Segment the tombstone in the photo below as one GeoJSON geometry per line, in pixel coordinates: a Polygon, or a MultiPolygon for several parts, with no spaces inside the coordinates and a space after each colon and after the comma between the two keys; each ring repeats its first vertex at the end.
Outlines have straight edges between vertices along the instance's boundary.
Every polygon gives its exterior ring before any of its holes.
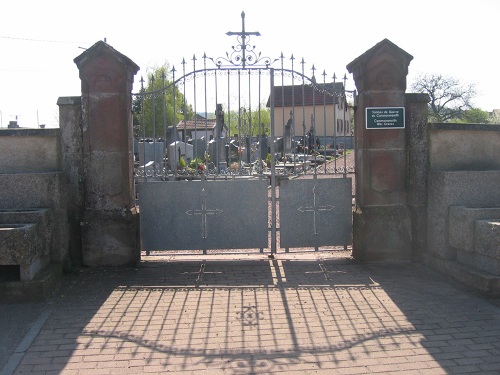
{"type": "Polygon", "coordinates": [[[216,166],[217,164],[223,162],[227,162],[227,156],[225,144],[225,140],[222,138],[218,138],[220,139],[212,139],[209,143],[208,148],[208,152],[210,156],[212,162],[214,162],[216,166]]]}
{"type": "Polygon", "coordinates": [[[205,153],[207,150],[205,138],[203,138],[192,139],[191,143],[193,146],[193,159],[198,158],[204,161],[205,153]]]}
{"type": "Polygon", "coordinates": [[[139,140],[135,138],[134,137],[133,143],[134,161],[138,161],[139,159],[139,140]]]}
{"type": "Polygon", "coordinates": [[[280,153],[284,152],[284,140],[281,136],[280,138],[278,138],[274,141],[275,143],[275,151],[276,153],[280,153]]]}
{"type": "Polygon", "coordinates": [[[238,150],[239,152],[239,145],[237,141],[236,140],[232,140],[227,146],[228,158],[228,163],[230,166],[233,162],[237,162],[240,160],[238,150]]]}
{"type": "Polygon", "coordinates": [[[245,142],[246,147],[245,150],[245,161],[246,163],[250,163],[251,161],[251,137],[246,137],[245,142]]]}
{"type": "Polygon", "coordinates": [[[224,123],[224,112],[222,109],[222,104],[216,104],[216,126],[214,130],[214,136],[216,140],[225,136],[224,133],[225,133],[224,129],[228,129],[227,128],[224,123]]]}
{"type": "Polygon", "coordinates": [[[168,149],[169,159],[169,166],[171,170],[176,170],[180,160],[180,156],[183,156],[186,162],[186,164],[193,159],[193,146],[184,142],[180,141],[176,141],[169,145],[168,149]]]}
{"type": "Polygon", "coordinates": [[[166,135],[165,144],[168,145],[169,145],[178,140],[177,135],[177,133],[174,126],[168,126],[166,129],[166,135]]]}
{"type": "Polygon", "coordinates": [[[138,146],[138,151],[139,165],[142,166],[152,161],[158,166],[162,166],[164,158],[164,142],[139,141],[138,146]]]}
{"type": "Polygon", "coordinates": [[[269,153],[268,139],[267,137],[263,135],[259,143],[260,153],[260,157],[262,160],[266,160],[267,156],[269,153]]]}
{"type": "Polygon", "coordinates": [[[290,153],[292,149],[292,140],[291,131],[292,119],[289,119],[289,120],[285,126],[284,141],[284,152],[286,153],[290,153]]]}
{"type": "Polygon", "coordinates": [[[310,153],[313,149],[314,151],[315,141],[315,140],[313,132],[309,131],[307,135],[307,146],[310,153]]]}

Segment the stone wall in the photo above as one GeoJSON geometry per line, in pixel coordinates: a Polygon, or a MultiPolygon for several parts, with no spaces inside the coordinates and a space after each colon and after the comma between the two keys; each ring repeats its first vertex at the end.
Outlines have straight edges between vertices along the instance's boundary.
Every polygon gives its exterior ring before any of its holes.
{"type": "Polygon", "coordinates": [[[500,236],[497,228],[500,215],[500,125],[454,124],[429,124],[429,160],[430,170],[428,184],[428,243],[427,250],[422,259],[428,265],[472,287],[490,295],[500,295],[500,236]]]}
{"type": "Polygon", "coordinates": [[[69,237],[67,214],[67,187],[66,180],[61,168],[60,129],[18,129],[0,130],[0,147],[2,151],[2,159],[0,163],[0,227],[4,230],[0,230],[0,277],[3,281],[0,285],[0,301],[31,301],[43,299],[51,293],[57,284],[64,265],[69,263],[68,249],[69,237]]]}
{"type": "Polygon", "coordinates": [[[500,125],[486,124],[459,124],[439,123],[437,124],[429,124],[430,146],[429,152],[431,170],[436,171],[469,170],[500,170],[500,125]]]}
{"type": "Polygon", "coordinates": [[[2,153],[0,160],[0,173],[28,173],[52,171],[61,171],[60,134],[59,129],[36,129],[19,128],[15,129],[0,129],[0,149],[2,153]]]}

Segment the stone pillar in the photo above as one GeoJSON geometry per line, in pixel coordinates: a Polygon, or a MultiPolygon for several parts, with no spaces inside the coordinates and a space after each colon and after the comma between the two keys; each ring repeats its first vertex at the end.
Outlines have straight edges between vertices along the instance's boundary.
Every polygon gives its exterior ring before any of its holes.
{"type": "Polygon", "coordinates": [[[59,109],[59,125],[61,133],[61,144],[62,168],[67,183],[68,201],[69,248],[69,256],[71,264],[75,266],[82,266],[82,256],[80,224],[83,217],[84,205],[84,187],[82,141],[81,123],[82,119],[82,115],[81,96],[76,97],[60,97],[57,102],[59,109]]]}
{"type": "Polygon", "coordinates": [[[104,42],[99,41],[74,60],[79,70],[82,90],[82,137],[84,200],[84,209],[81,232],[82,238],[82,256],[83,264],[88,266],[105,265],[124,265],[137,263],[140,259],[140,253],[138,223],[134,195],[133,161],[132,100],[131,94],[133,79],[139,68],[136,64],[104,42]]]}
{"type": "Polygon", "coordinates": [[[406,141],[408,153],[407,186],[407,203],[411,216],[412,230],[411,234],[412,242],[412,260],[420,261],[423,253],[427,251],[427,185],[429,169],[429,150],[428,127],[428,103],[430,99],[427,94],[406,94],[406,141]]]}
{"type": "Polygon", "coordinates": [[[407,165],[406,129],[366,129],[366,107],[405,107],[406,78],[409,64],[413,57],[388,40],[385,39],[347,65],[348,72],[352,73],[358,93],[355,117],[356,185],[357,209],[353,217],[353,256],[360,260],[368,261],[377,260],[409,260],[411,256],[411,215],[406,203],[407,187],[406,171],[407,165]]]}

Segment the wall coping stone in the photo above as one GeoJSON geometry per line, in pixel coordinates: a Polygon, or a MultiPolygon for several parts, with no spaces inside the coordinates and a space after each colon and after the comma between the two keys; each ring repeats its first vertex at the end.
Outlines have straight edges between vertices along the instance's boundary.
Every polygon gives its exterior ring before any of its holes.
{"type": "Polygon", "coordinates": [[[447,130],[454,131],[452,130],[459,131],[500,131],[500,124],[473,124],[441,123],[429,123],[429,130],[447,130]]]}
{"type": "Polygon", "coordinates": [[[81,98],[81,96],[72,96],[70,97],[59,97],[57,101],[57,105],[60,106],[80,105],[82,101],[81,98]]]}
{"type": "Polygon", "coordinates": [[[26,136],[49,137],[55,137],[59,136],[60,130],[59,128],[38,129],[36,128],[18,128],[16,129],[0,129],[0,136],[26,136]]]}

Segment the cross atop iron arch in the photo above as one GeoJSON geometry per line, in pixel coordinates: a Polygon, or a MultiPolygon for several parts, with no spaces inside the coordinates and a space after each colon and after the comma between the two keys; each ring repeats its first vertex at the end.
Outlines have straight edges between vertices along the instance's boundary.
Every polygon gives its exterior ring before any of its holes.
{"type": "MultiPolygon", "coordinates": [[[[231,36],[236,35],[239,39],[239,46],[235,47],[233,45],[233,50],[236,51],[241,52],[241,65],[244,70],[247,64],[247,59],[246,50],[251,50],[254,48],[247,44],[247,37],[252,36],[250,35],[261,36],[260,32],[256,31],[252,32],[247,32],[245,29],[245,15],[244,10],[241,14],[242,22],[242,31],[237,32],[229,31],[225,35],[231,36]]],[[[248,60],[254,60],[251,56],[248,60]]],[[[260,58],[260,53],[259,56],[260,58]]]]}

